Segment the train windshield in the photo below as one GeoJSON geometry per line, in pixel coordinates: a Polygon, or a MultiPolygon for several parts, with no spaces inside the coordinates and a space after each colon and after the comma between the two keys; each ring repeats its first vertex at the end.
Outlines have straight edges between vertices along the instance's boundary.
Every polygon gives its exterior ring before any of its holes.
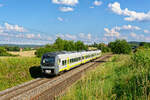
{"type": "Polygon", "coordinates": [[[45,56],[44,56],[41,63],[43,64],[41,65],[50,66],[54,66],[55,64],[55,57],[45,56]]]}

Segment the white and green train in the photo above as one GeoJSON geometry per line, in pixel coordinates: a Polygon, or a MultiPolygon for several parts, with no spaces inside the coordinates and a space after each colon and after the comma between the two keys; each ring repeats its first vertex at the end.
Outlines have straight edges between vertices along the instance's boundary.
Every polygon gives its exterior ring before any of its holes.
{"type": "Polygon", "coordinates": [[[78,66],[85,63],[97,58],[101,56],[101,50],[97,50],[95,51],[91,51],[75,52],[59,52],[51,53],[47,53],[43,55],[41,61],[41,65],[42,73],[57,75],[62,71],[66,71],[78,66]]]}

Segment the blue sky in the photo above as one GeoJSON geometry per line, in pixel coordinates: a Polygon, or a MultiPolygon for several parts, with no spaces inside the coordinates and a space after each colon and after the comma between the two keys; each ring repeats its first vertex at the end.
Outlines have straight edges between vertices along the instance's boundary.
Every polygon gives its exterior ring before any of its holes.
{"type": "Polygon", "coordinates": [[[0,0],[0,43],[4,43],[27,44],[42,44],[53,43],[58,36],[64,39],[78,41],[76,40],[81,40],[88,44],[95,42],[103,42],[107,43],[116,39],[125,39],[129,41],[145,41],[150,42],[150,5],[149,7],[150,1],[148,0],[0,0]]]}

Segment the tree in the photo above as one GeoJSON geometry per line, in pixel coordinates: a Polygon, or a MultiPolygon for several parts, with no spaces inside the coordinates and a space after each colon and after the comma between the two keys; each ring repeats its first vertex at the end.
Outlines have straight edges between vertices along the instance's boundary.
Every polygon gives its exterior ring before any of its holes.
{"type": "Polygon", "coordinates": [[[87,50],[87,46],[85,45],[84,44],[82,41],[78,41],[74,43],[76,44],[75,45],[76,51],[78,51],[87,50]]]}
{"type": "Polygon", "coordinates": [[[88,46],[83,43],[82,41],[78,41],[76,42],[68,40],[64,40],[60,38],[58,38],[56,39],[54,44],[48,44],[41,48],[37,49],[35,54],[36,54],[37,57],[41,57],[44,53],[50,52],[61,51],[65,51],[63,50],[68,51],[76,51],[87,50],[88,46]]]}
{"type": "Polygon", "coordinates": [[[5,48],[4,47],[0,47],[0,54],[5,53],[7,52],[5,48]]]}
{"type": "Polygon", "coordinates": [[[64,50],[64,47],[65,41],[59,37],[55,40],[54,47],[56,47],[56,49],[58,49],[60,51],[64,50]]]}
{"type": "Polygon", "coordinates": [[[75,45],[74,41],[65,41],[64,50],[67,51],[75,51],[75,45]]]}
{"type": "Polygon", "coordinates": [[[111,42],[107,45],[110,47],[112,52],[118,54],[127,54],[131,53],[131,49],[132,50],[130,45],[128,44],[126,40],[116,40],[115,42],[111,42]]]}

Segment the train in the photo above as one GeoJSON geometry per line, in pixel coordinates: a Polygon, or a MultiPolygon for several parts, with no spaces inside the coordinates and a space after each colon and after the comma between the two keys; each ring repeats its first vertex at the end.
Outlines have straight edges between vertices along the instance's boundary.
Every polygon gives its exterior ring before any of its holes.
{"type": "Polygon", "coordinates": [[[56,52],[46,53],[42,56],[41,61],[41,70],[43,74],[57,75],[62,72],[65,71],[67,71],[71,69],[86,63],[101,56],[101,50],[97,50],[93,51],[89,51],[73,52],[65,52],[67,51],[60,52],[56,52]]]}

